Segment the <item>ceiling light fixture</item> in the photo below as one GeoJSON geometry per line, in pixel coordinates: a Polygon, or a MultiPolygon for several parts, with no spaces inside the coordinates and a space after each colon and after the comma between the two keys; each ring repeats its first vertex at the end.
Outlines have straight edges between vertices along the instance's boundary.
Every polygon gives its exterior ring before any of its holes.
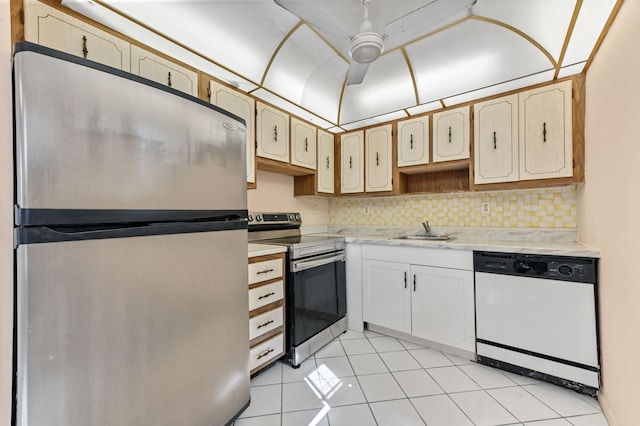
{"type": "Polygon", "coordinates": [[[382,53],[384,49],[383,39],[382,35],[373,31],[373,27],[371,22],[368,18],[368,7],[371,0],[363,0],[364,10],[364,20],[361,25],[358,33],[351,39],[349,47],[349,55],[355,62],[362,63],[370,63],[377,59],[382,53]]]}

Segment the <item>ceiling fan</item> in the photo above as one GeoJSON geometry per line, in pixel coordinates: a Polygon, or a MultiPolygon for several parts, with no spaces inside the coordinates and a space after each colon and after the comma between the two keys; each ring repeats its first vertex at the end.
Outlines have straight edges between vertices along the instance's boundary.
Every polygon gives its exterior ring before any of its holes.
{"type": "Polygon", "coordinates": [[[389,50],[405,44],[423,35],[435,31],[470,15],[472,7],[478,0],[405,0],[392,2],[385,0],[273,0],[279,5],[322,32],[338,51],[348,54],[352,61],[349,68],[347,79],[347,85],[361,84],[371,63],[378,59],[385,49],[389,50]],[[359,2],[362,6],[365,12],[354,10],[355,6],[360,7],[359,2]],[[369,19],[370,6],[374,16],[369,19]],[[375,32],[374,28],[384,28],[375,32]]]}

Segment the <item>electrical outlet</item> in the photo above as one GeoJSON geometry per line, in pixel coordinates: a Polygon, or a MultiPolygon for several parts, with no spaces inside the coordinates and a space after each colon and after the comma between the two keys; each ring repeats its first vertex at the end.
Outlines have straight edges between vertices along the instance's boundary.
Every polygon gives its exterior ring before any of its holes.
{"type": "Polygon", "coordinates": [[[319,209],[318,205],[313,205],[313,207],[314,215],[318,215],[319,211],[319,209]]]}
{"type": "Polygon", "coordinates": [[[370,209],[369,211],[369,206],[364,206],[364,207],[363,211],[364,215],[369,215],[370,209]]]}
{"type": "Polygon", "coordinates": [[[491,212],[491,207],[490,202],[482,202],[481,206],[482,214],[490,214],[491,212]]]}

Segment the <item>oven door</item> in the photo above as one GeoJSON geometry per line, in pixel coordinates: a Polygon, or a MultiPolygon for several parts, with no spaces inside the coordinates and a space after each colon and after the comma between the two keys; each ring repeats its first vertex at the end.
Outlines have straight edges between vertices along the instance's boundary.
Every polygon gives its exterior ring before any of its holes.
{"type": "Polygon", "coordinates": [[[341,251],[290,261],[290,278],[288,282],[287,312],[288,316],[288,338],[292,347],[296,347],[342,318],[346,315],[346,274],[345,251],[341,251]]]}

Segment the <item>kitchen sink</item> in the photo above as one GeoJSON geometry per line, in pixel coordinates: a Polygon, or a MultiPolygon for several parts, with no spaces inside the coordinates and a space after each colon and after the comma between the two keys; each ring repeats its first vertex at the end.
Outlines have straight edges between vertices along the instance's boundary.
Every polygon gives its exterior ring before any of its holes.
{"type": "Polygon", "coordinates": [[[408,235],[400,237],[392,238],[394,239],[409,240],[414,240],[435,241],[448,241],[456,238],[454,237],[453,237],[445,235],[421,235],[417,234],[419,235],[408,235]]]}

